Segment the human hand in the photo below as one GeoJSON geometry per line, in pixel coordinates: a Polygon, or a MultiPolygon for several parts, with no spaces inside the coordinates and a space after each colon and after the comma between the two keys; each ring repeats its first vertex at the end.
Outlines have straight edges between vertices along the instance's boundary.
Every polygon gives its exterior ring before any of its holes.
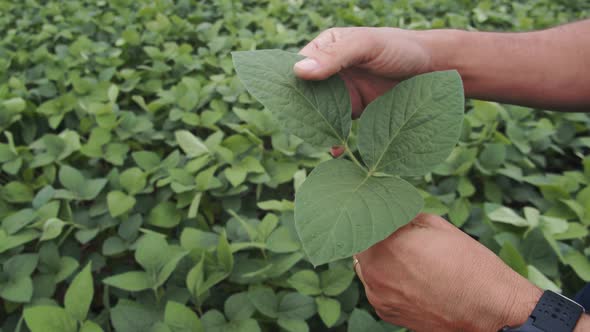
{"type": "Polygon", "coordinates": [[[505,325],[516,326],[524,323],[540,298],[542,291],[508,267],[491,251],[440,217],[421,213],[411,222],[398,230],[386,239],[356,256],[359,262],[355,270],[363,282],[368,299],[382,319],[393,324],[403,326],[417,332],[428,331],[465,331],[484,332],[497,331],[505,325]]]}
{"type": "Polygon", "coordinates": [[[295,64],[294,69],[296,75],[303,79],[312,80],[323,80],[337,73],[341,76],[349,90],[351,98],[353,116],[358,117],[364,108],[373,100],[390,89],[399,81],[421,73],[432,71],[430,52],[421,44],[418,32],[392,28],[373,28],[355,27],[353,28],[332,28],[323,32],[299,52],[308,58],[295,64]]]}

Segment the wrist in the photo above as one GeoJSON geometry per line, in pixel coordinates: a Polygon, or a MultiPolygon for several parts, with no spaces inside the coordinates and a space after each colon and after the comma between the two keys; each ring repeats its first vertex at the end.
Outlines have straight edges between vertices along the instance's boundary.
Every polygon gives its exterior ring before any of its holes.
{"type": "Polygon", "coordinates": [[[461,326],[462,330],[482,332],[497,331],[506,326],[514,327],[522,325],[526,322],[542,295],[543,291],[523,277],[513,272],[513,273],[497,276],[483,285],[481,295],[478,302],[473,305],[468,317],[465,317],[465,324],[461,326]]]}
{"type": "Polygon", "coordinates": [[[574,330],[574,332],[579,332],[590,331],[590,316],[586,314],[582,314],[574,330]]]}
{"type": "Polygon", "coordinates": [[[464,74],[461,66],[465,63],[465,59],[461,60],[461,46],[466,43],[470,33],[462,30],[444,29],[436,30],[412,31],[416,40],[422,47],[430,57],[430,61],[428,71],[437,71],[455,69],[464,74]]]}

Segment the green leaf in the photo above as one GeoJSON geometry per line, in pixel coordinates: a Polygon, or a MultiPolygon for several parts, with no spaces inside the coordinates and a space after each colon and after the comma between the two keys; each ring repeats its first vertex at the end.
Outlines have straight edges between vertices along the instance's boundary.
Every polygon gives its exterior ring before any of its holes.
{"type": "Polygon", "coordinates": [[[578,239],[584,238],[589,235],[588,234],[588,228],[585,226],[579,223],[568,223],[568,228],[566,231],[556,234],[553,236],[555,240],[559,240],[578,239]]]}
{"type": "Polygon", "coordinates": [[[404,81],[368,105],[360,119],[358,143],[361,156],[368,167],[373,171],[405,176],[423,175],[445,160],[457,143],[461,131],[464,108],[463,86],[460,75],[455,71],[444,71],[420,75],[404,81]]]}
{"type": "Polygon", "coordinates": [[[172,332],[204,332],[203,328],[199,319],[195,313],[191,310],[185,306],[177,302],[169,301],[166,305],[164,317],[164,321],[170,328],[172,332]]]}
{"type": "Polygon", "coordinates": [[[228,180],[232,185],[232,186],[236,187],[244,182],[247,176],[248,171],[245,169],[241,167],[232,167],[224,169],[224,173],[225,175],[228,180]]]}
{"type": "Polygon", "coordinates": [[[557,275],[558,271],[558,257],[551,247],[550,243],[547,240],[544,233],[538,228],[536,228],[528,233],[521,246],[520,251],[525,260],[528,264],[533,265],[546,275],[551,277],[557,275]]]}
{"type": "Polygon", "coordinates": [[[186,130],[180,130],[175,132],[176,141],[188,157],[192,158],[200,156],[204,154],[209,153],[209,149],[207,147],[200,138],[196,137],[190,132],[186,130]]]}
{"type": "Polygon", "coordinates": [[[39,237],[38,231],[33,230],[28,230],[22,231],[14,235],[9,235],[2,229],[0,229],[0,254],[8,250],[29,242],[39,237]]]}
{"type": "Polygon", "coordinates": [[[573,250],[564,256],[564,263],[571,266],[579,277],[586,282],[590,282],[590,260],[585,256],[577,251],[573,250]]]}
{"type": "Polygon", "coordinates": [[[75,169],[67,165],[63,165],[60,169],[59,174],[59,178],[62,185],[67,189],[71,191],[76,193],[80,193],[84,191],[84,188],[86,181],[82,173],[75,169]]]}
{"type": "Polygon", "coordinates": [[[140,192],[145,188],[146,184],[146,176],[138,167],[134,167],[126,170],[120,174],[119,179],[122,187],[131,195],[136,194],[140,192]]]}
{"type": "Polygon", "coordinates": [[[12,181],[0,188],[0,198],[4,199],[6,202],[13,203],[27,203],[32,201],[34,196],[33,190],[25,184],[20,182],[12,181]]]}
{"type": "Polygon", "coordinates": [[[271,233],[266,242],[266,245],[269,250],[276,253],[288,253],[296,251],[300,249],[301,247],[300,243],[297,237],[292,234],[290,230],[286,227],[281,226],[276,229],[271,233]]]}
{"type": "Polygon", "coordinates": [[[144,170],[148,172],[160,167],[161,162],[161,158],[156,153],[149,151],[141,151],[132,153],[132,157],[138,166],[144,170]]]}
{"type": "Polygon", "coordinates": [[[343,292],[349,287],[351,283],[354,278],[355,274],[352,269],[347,268],[340,266],[336,266],[321,272],[320,276],[321,286],[322,291],[325,295],[330,296],[334,296],[339,295],[343,292]]]}
{"type": "Polygon", "coordinates": [[[77,332],[76,321],[68,315],[68,314],[63,308],[52,306],[36,306],[34,307],[26,308],[23,315],[27,325],[32,332],[77,332]]]}
{"type": "Polygon", "coordinates": [[[225,272],[229,273],[232,271],[234,263],[234,259],[225,233],[223,233],[219,238],[217,249],[217,258],[219,262],[223,268],[225,272]]]}
{"type": "Polygon", "coordinates": [[[271,288],[263,286],[257,286],[251,287],[248,291],[248,297],[250,301],[259,312],[269,317],[273,318],[277,318],[278,314],[278,309],[279,299],[271,288]]]}
{"type": "Polygon", "coordinates": [[[281,212],[288,211],[292,211],[294,208],[294,203],[288,200],[280,200],[282,201],[274,200],[268,200],[270,201],[266,201],[258,202],[257,205],[260,209],[265,210],[277,211],[281,212]]]}
{"type": "Polygon", "coordinates": [[[516,248],[507,240],[503,245],[499,254],[499,256],[508,266],[521,275],[526,278],[528,275],[528,268],[526,263],[524,259],[520,254],[516,248]]]}
{"type": "Polygon", "coordinates": [[[83,191],[80,194],[82,199],[88,200],[92,200],[96,198],[101,191],[105,186],[108,180],[104,179],[93,179],[86,181],[83,191]]]}
{"type": "Polygon", "coordinates": [[[26,107],[26,101],[19,97],[15,97],[17,98],[13,98],[5,100],[2,103],[5,109],[9,112],[15,113],[22,112],[26,107]]]}
{"type": "Polygon", "coordinates": [[[510,224],[516,226],[521,227],[525,227],[529,225],[526,219],[523,218],[511,209],[497,204],[489,203],[484,203],[484,210],[486,214],[492,221],[510,224]]]}
{"type": "Polygon", "coordinates": [[[73,280],[65,294],[64,303],[65,309],[71,317],[80,322],[85,321],[91,304],[94,293],[94,287],[91,272],[91,264],[89,263],[73,280]]]}
{"type": "Polygon", "coordinates": [[[198,299],[207,289],[203,289],[205,275],[204,274],[204,260],[203,258],[188,272],[186,280],[186,285],[189,292],[194,298],[198,299]]]}
{"type": "Polygon", "coordinates": [[[307,324],[305,320],[296,319],[280,318],[277,322],[279,326],[288,332],[309,332],[309,327],[307,324]]]}
{"type": "Polygon", "coordinates": [[[495,143],[490,144],[486,144],[479,157],[480,162],[482,166],[489,170],[494,170],[498,168],[502,165],[506,158],[506,146],[503,144],[495,143]]]}
{"type": "Polygon", "coordinates": [[[161,268],[156,277],[157,282],[155,286],[158,287],[164,284],[164,283],[170,276],[173,273],[181,259],[188,253],[177,246],[170,246],[168,252],[165,264],[161,268]]]}
{"type": "Polygon", "coordinates": [[[202,196],[202,193],[198,192],[200,193],[195,194],[195,195],[190,205],[187,216],[189,218],[194,218],[196,217],[199,210],[199,208],[202,196]]]}
{"type": "Polygon", "coordinates": [[[561,293],[562,291],[556,284],[541,273],[538,269],[531,265],[528,265],[527,270],[528,280],[534,284],[542,289],[547,290],[551,290],[555,292],[561,293]]]}
{"type": "Polygon", "coordinates": [[[115,287],[125,290],[135,292],[144,290],[152,288],[153,284],[152,280],[146,272],[140,271],[132,271],[108,277],[103,280],[103,283],[115,287]]]}
{"type": "Polygon", "coordinates": [[[225,327],[227,323],[225,318],[222,313],[214,309],[206,312],[201,318],[202,323],[205,331],[210,332],[225,332],[225,327]]]}
{"type": "Polygon", "coordinates": [[[245,332],[259,332],[261,331],[257,321],[253,319],[245,319],[247,320],[243,320],[233,321],[229,322],[225,328],[226,331],[245,332]]]}
{"type": "Polygon", "coordinates": [[[387,332],[384,328],[379,325],[371,315],[365,311],[360,309],[354,309],[349,319],[347,332],[364,332],[368,331],[375,332],[387,332]]]}
{"type": "Polygon", "coordinates": [[[24,276],[17,279],[8,280],[10,281],[4,283],[0,283],[0,297],[6,300],[18,303],[28,303],[32,299],[33,293],[34,288],[32,279],[28,276],[24,276]]]}
{"type": "Polygon", "coordinates": [[[121,299],[111,311],[111,321],[116,331],[135,332],[147,332],[156,322],[160,320],[161,315],[160,311],[153,307],[149,307],[145,305],[127,300],[121,299]]]}
{"type": "Polygon", "coordinates": [[[337,300],[325,297],[318,297],[315,299],[318,309],[318,313],[320,317],[327,327],[332,327],[336,323],[340,316],[341,312],[341,305],[337,300]]]}
{"type": "Polygon", "coordinates": [[[166,201],[167,202],[162,202],[157,205],[150,212],[148,219],[150,224],[160,227],[165,228],[172,228],[176,226],[180,223],[182,216],[179,211],[176,207],[174,203],[166,201]]]}
{"type": "Polygon", "coordinates": [[[295,288],[299,293],[307,295],[317,295],[321,294],[320,282],[320,278],[314,271],[310,270],[301,270],[292,275],[287,281],[291,287],[295,288]]]}
{"type": "Polygon", "coordinates": [[[302,294],[296,293],[288,293],[282,297],[279,303],[278,311],[279,315],[279,318],[295,319],[306,320],[313,316],[317,311],[314,299],[311,297],[302,294]]]}
{"type": "Polygon", "coordinates": [[[349,161],[339,160],[331,160],[316,167],[298,191],[295,202],[295,214],[296,228],[303,245],[304,250],[313,264],[317,265],[351,256],[382,240],[415,217],[422,208],[423,200],[419,193],[410,184],[396,177],[388,177],[378,178],[372,177],[349,161]]]}
{"type": "Polygon", "coordinates": [[[243,292],[241,293],[233,294],[225,301],[224,305],[224,309],[226,316],[229,320],[244,320],[249,318],[252,316],[256,309],[250,301],[247,292],[243,292]]]}
{"type": "Polygon", "coordinates": [[[53,239],[57,237],[61,234],[63,228],[66,224],[65,222],[57,218],[49,218],[51,219],[46,220],[44,224],[43,225],[43,231],[41,236],[40,241],[44,241],[53,239]]]}
{"type": "Polygon", "coordinates": [[[133,196],[129,196],[124,193],[120,191],[111,191],[107,196],[107,203],[110,213],[112,217],[117,217],[124,214],[130,210],[135,206],[136,202],[135,198],[133,196]]]}
{"type": "Polygon", "coordinates": [[[449,211],[449,219],[454,225],[458,227],[462,227],[469,217],[471,210],[471,206],[468,199],[464,198],[459,198],[454,201],[449,211]]]}
{"type": "Polygon", "coordinates": [[[4,272],[6,272],[11,279],[17,279],[30,276],[34,271],[38,264],[38,254],[19,254],[11,257],[4,262],[3,267],[4,272]]]}
{"type": "Polygon", "coordinates": [[[138,240],[135,256],[136,261],[149,273],[153,275],[157,274],[160,268],[165,264],[168,257],[168,244],[164,237],[159,235],[148,233],[138,240]]]}
{"type": "Polygon", "coordinates": [[[104,330],[97,324],[93,322],[88,320],[89,321],[85,321],[82,325],[79,332],[104,332],[104,330]]]}
{"type": "Polygon", "coordinates": [[[335,76],[323,81],[306,81],[296,78],[293,71],[293,65],[304,57],[296,54],[278,50],[262,50],[260,51],[245,51],[232,53],[233,59],[237,74],[251,94],[276,116],[280,125],[287,131],[320,148],[326,148],[346,142],[351,129],[351,106],[348,91],[340,78],[335,76]]]}

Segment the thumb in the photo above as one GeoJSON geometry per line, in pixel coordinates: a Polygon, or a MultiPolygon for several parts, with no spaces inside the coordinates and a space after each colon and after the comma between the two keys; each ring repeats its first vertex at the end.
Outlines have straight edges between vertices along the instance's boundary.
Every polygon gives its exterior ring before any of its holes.
{"type": "Polygon", "coordinates": [[[370,60],[371,54],[375,48],[372,35],[366,28],[332,28],[323,32],[300,51],[299,53],[307,57],[294,65],[294,71],[297,76],[303,79],[310,80],[322,80],[331,76],[348,67],[370,60]]]}

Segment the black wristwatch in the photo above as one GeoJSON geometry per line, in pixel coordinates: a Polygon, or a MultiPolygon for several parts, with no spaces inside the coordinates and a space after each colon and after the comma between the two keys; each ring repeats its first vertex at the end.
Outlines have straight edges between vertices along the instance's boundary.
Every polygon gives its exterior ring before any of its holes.
{"type": "Polygon", "coordinates": [[[584,312],[584,308],[581,305],[566,297],[557,293],[547,290],[544,293],[527,321],[521,327],[505,327],[498,332],[573,332],[579,319],[584,312]]]}

